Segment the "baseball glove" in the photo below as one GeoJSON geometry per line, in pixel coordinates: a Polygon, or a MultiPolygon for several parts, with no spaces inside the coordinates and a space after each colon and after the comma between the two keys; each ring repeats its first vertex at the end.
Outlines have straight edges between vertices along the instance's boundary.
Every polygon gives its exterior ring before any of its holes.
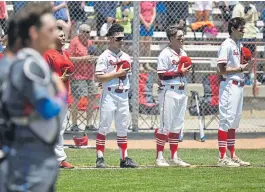
{"type": "Polygon", "coordinates": [[[239,63],[244,64],[245,64],[249,62],[250,61],[251,61],[252,56],[251,52],[248,48],[244,47],[242,47],[241,52],[241,62],[239,63]]]}
{"type": "MultiPolygon", "coordinates": [[[[123,68],[121,69],[126,69],[130,70],[130,63],[128,61],[124,60],[124,61],[117,62],[116,65],[117,65],[116,70],[117,72],[120,68],[121,67],[123,68]]],[[[126,79],[126,74],[125,76],[119,77],[119,79],[124,80],[126,79]]]]}
{"type": "Polygon", "coordinates": [[[181,68],[183,67],[184,64],[184,68],[186,68],[190,66],[192,66],[192,62],[190,57],[186,56],[182,56],[179,61],[178,64],[178,72],[181,72],[181,68]]]}

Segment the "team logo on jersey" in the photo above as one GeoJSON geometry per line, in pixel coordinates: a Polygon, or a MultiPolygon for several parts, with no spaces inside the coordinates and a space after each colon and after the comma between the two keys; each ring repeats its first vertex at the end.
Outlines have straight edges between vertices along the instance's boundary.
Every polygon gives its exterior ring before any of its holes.
{"type": "Polygon", "coordinates": [[[177,61],[176,60],[172,60],[173,65],[177,65],[177,61]]]}
{"type": "Polygon", "coordinates": [[[238,50],[234,50],[233,53],[233,55],[239,55],[239,54],[238,50]]]}
{"type": "Polygon", "coordinates": [[[109,62],[110,65],[115,65],[115,64],[111,59],[109,62]]]}

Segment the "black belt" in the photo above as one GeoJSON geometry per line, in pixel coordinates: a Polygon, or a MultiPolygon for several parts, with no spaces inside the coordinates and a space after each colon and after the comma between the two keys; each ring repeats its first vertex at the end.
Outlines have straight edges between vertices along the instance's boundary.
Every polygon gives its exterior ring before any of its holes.
{"type": "MultiPolygon", "coordinates": [[[[240,87],[242,87],[246,84],[244,82],[235,80],[232,80],[232,84],[236,85],[240,87]]],[[[226,79],[225,78],[221,78],[221,81],[226,81],[226,79]]]]}
{"type": "Polygon", "coordinates": [[[128,89],[116,89],[109,87],[108,86],[108,91],[114,91],[116,93],[123,93],[128,91],[128,89]]]}
{"type": "MultiPolygon", "coordinates": [[[[185,85],[170,85],[169,87],[172,89],[184,90],[185,89],[185,85]]],[[[160,87],[165,87],[165,85],[164,85],[160,87]]],[[[162,89],[161,88],[161,90],[162,90],[162,89]]]]}
{"type": "Polygon", "coordinates": [[[178,88],[178,90],[184,90],[185,86],[184,85],[180,85],[176,86],[172,85],[170,87],[171,89],[175,89],[178,88]]]}

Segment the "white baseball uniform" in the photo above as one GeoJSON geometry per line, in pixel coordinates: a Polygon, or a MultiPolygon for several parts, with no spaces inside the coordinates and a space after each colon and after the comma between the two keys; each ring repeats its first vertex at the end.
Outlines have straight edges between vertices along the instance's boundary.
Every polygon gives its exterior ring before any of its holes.
{"type": "MultiPolygon", "coordinates": [[[[184,118],[187,104],[186,87],[187,82],[185,76],[181,77],[177,77],[173,79],[167,80],[162,80],[161,82],[164,87],[159,97],[160,107],[160,127],[157,133],[163,134],[167,134],[168,132],[175,133],[179,133],[184,125],[184,118]],[[184,84],[184,90],[182,88],[184,84]]],[[[174,50],[169,47],[165,47],[167,48],[163,49],[158,58],[157,67],[157,73],[173,72],[177,72],[178,62],[181,56],[187,56],[186,52],[182,48],[179,55],[174,50]]]]}
{"type": "MultiPolygon", "coordinates": [[[[128,90],[130,87],[129,79],[128,77],[129,73],[127,73],[125,80],[121,80],[117,78],[111,80],[103,83],[103,91],[101,96],[100,105],[100,116],[99,129],[98,133],[103,135],[107,135],[110,131],[113,119],[115,120],[115,125],[117,132],[117,136],[127,136],[127,133],[130,121],[129,122],[130,117],[128,97],[128,90]]],[[[129,55],[122,51],[116,54],[107,49],[100,55],[97,61],[96,70],[95,74],[100,74],[111,73],[116,71],[116,62],[127,60],[131,65],[131,60],[129,55]]]]}
{"type": "MultiPolygon", "coordinates": [[[[219,126],[221,130],[226,131],[232,128],[234,129],[239,127],[239,122],[241,117],[242,111],[243,101],[243,97],[244,73],[235,73],[237,74],[226,75],[222,76],[225,78],[220,82],[219,101],[219,107],[220,119],[219,126]]],[[[240,58],[242,45],[240,42],[236,42],[230,38],[227,38],[222,44],[218,52],[218,64],[223,63],[227,63],[226,67],[233,68],[240,68],[240,58]]]]}

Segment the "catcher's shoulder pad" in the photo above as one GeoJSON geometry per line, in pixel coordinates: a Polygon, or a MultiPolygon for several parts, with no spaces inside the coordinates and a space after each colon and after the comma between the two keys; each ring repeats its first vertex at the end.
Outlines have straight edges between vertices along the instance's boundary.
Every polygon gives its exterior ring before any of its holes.
{"type": "Polygon", "coordinates": [[[31,80],[37,83],[44,85],[49,83],[51,78],[51,75],[49,67],[47,64],[35,61],[33,58],[29,57],[24,60],[24,66],[23,70],[26,77],[31,80]]]}

